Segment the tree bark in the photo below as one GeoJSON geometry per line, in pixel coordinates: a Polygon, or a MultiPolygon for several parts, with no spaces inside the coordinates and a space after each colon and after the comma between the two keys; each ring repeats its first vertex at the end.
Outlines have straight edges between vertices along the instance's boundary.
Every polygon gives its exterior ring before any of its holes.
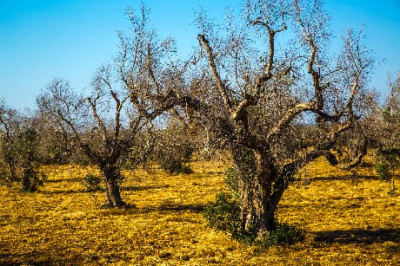
{"type": "Polygon", "coordinates": [[[100,168],[103,175],[105,183],[106,193],[106,199],[105,206],[113,208],[124,207],[126,206],[126,203],[122,200],[120,192],[120,185],[119,183],[121,175],[120,170],[118,167],[112,166],[105,166],[100,168]]]}
{"type": "Polygon", "coordinates": [[[22,179],[22,191],[25,192],[33,192],[35,191],[37,187],[36,187],[37,185],[34,179],[35,178],[35,174],[32,166],[28,164],[28,165],[24,167],[22,179]]]}
{"type": "Polygon", "coordinates": [[[13,165],[9,165],[10,177],[11,181],[13,181],[13,182],[17,180],[17,176],[15,166],[13,165]]]}
{"type": "Polygon", "coordinates": [[[29,192],[31,188],[31,182],[28,174],[26,173],[24,173],[22,179],[22,191],[25,192],[29,192]]]}
{"type": "Polygon", "coordinates": [[[277,173],[272,165],[268,161],[265,155],[256,152],[247,148],[236,146],[233,151],[234,159],[236,165],[239,171],[239,194],[241,225],[241,231],[254,232],[257,236],[257,240],[268,234],[276,229],[275,216],[275,211],[279,200],[275,200],[273,186],[277,177],[277,173]]]}

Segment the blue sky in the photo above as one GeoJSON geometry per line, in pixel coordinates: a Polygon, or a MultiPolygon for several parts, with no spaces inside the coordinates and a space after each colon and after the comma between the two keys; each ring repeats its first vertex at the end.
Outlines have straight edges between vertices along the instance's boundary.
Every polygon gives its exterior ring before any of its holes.
{"type": "MultiPolygon", "coordinates": [[[[0,98],[5,98],[9,105],[20,109],[34,107],[35,99],[41,90],[55,77],[65,78],[72,86],[82,89],[89,85],[92,75],[101,64],[107,63],[118,50],[117,30],[126,30],[129,25],[124,14],[127,6],[138,7],[141,2],[134,0],[0,0],[0,98]]],[[[385,58],[385,62],[377,66],[371,85],[375,87],[385,96],[386,89],[387,72],[396,73],[400,66],[400,0],[325,0],[325,6],[332,18],[331,23],[335,34],[340,35],[350,26],[357,29],[365,25],[368,45],[380,59],[385,58]]],[[[196,43],[196,28],[193,24],[195,10],[202,6],[211,13],[211,17],[219,17],[223,15],[225,7],[229,4],[234,6],[241,1],[215,0],[143,0],[151,10],[152,26],[156,28],[161,37],[171,36],[177,38],[179,50],[183,53],[188,52],[196,43]]]]}

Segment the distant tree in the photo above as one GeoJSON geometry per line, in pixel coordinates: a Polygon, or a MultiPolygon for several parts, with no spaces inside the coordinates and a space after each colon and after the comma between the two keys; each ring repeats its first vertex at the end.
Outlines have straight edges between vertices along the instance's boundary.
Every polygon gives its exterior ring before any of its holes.
{"type": "Polygon", "coordinates": [[[170,173],[191,173],[191,169],[183,165],[183,162],[189,160],[194,150],[194,144],[193,146],[192,136],[189,136],[186,131],[182,124],[169,123],[166,128],[155,133],[156,137],[152,157],[163,169],[170,173]]]}
{"type": "Polygon", "coordinates": [[[80,96],[64,80],[54,80],[37,100],[41,113],[59,130],[69,136],[77,149],[88,158],[90,162],[98,167],[104,179],[106,190],[106,206],[113,207],[122,207],[127,206],[120,195],[121,167],[124,159],[135,144],[135,140],[150,124],[156,118],[174,105],[169,94],[170,88],[177,86],[180,81],[179,72],[174,72],[175,68],[170,62],[170,52],[175,50],[172,38],[160,43],[155,33],[147,28],[148,22],[148,11],[143,6],[140,15],[128,10],[128,14],[131,24],[131,34],[127,35],[120,33],[121,50],[114,64],[100,68],[94,77],[91,86],[91,90],[89,96],[80,96]]]}
{"type": "Polygon", "coordinates": [[[37,190],[39,185],[42,185],[45,177],[39,170],[41,163],[41,159],[39,153],[40,137],[35,126],[34,117],[24,116],[20,114],[15,110],[6,106],[3,100],[0,105],[0,117],[1,145],[0,155],[3,162],[8,167],[8,174],[4,178],[9,179],[6,181],[12,182],[21,181],[22,191],[27,192],[33,192],[37,190]]]}
{"type": "Polygon", "coordinates": [[[199,57],[191,80],[192,84],[185,98],[180,98],[184,106],[189,106],[196,117],[206,124],[214,140],[225,144],[230,150],[239,175],[238,190],[240,210],[241,231],[253,231],[259,239],[276,229],[275,214],[280,199],[297,172],[308,163],[324,155],[332,165],[348,169],[356,165],[366,153],[366,142],[355,134],[357,143],[345,164],[333,149],[340,150],[343,139],[339,137],[355,128],[358,120],[364,116],[372,98],[366,88],[373,61],[370,56],[370,52],[363,44],[363,35],[349,29],[343,39],[343,48],[337,55],[329,53],[331,35],[327,27],[329,20],[322,8],[321,1],[287,1],[255,0],[246,2],[243,14],[244,21],[237,19],[231,14],[227,15],[228,23],[220,30],[201,14],[197,19],[201,33],[197,36],[200,46],[199,57]],[[311,145],[304,144],[311,141],[311,145]]]}
{"type": "MultiPolygon", "coordinates": [[[[389,89],[389,94],[384,104],[380,109],[373,123],[374,129],[379,133],[376,134],[377,154],[377,162],[376,169],[379,177],[384,180],[391,180],[394,175],[395,171],[400,165],[400,90],[400,73],[399,71],[394,81],[390,76],[388,81],[389,89]]],[[[395,189],[394,184],[394,180],[392,180],[392,189],[393,193],[395,189]]]]}
{"type": "Polygon", "coordinates": [[[40,137],[39,133],[32,124],[24,128],[19,137],[18,142],[18,150],[19,154],[20,166],[22,170],[22,191],[27,192],[33,192],[37,190],[38,186],[42,185],[46,178],[45,174],[40,172],[40,167],[42,163],[41,158],[39,153],[40,137]]]}
{"type": "Polygon", "coordinates": [[[42,162],[46,164],[60,164],[77,161],[76,156],[77,156],[73,149],[71,140],[67,133],[62,131],[57,127],[47,121],[45,117],[41,117],[40,114],[37,118],[37,129],[40,133],[41,137],[41,143],[40,141],[39,151],[42,162]]]}
{"type": "Polygon", "coordinates": [[[0,105],[0,119],[1,141],[0,143],[1,147],[1,160],[7,169],[7,176],[4,176],[5,181],[11,181],[9,182],[17,181],[17,173],[18,155],[15,148],[18,134],[19,134],[19,126],[18,124],[19,118],[16,110],[9,108],[6,104],[4,100],[1,100],[0,105]]]}

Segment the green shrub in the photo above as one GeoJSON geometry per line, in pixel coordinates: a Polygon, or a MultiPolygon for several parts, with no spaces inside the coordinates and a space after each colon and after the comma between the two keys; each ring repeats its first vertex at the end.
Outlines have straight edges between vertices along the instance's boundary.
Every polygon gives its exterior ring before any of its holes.
{"type": "Polygon", "coordinates": [[[230,195],[226,193],[218,193],[216,196],[216,201],[207,205],[203,214],[210,226],[219,230],[227,232],[236,237],[239,233],[240,223],[240,209],[237,201],[230,195]]]}
{"type": "Polygon", "coordinates": [[[380,161],[376,163],[375,169],[379,179],[382,181],[386,181],[390,179],[391,178],[390,171],[390,164],[385,161],[380,161]]]}
{"type": "Polygon", "coordinates": [[[193,173],[192,169],[189,167],[183,165],[181,157],[180,157],[165,153],[159,153],[157,157],[156,158],[157,162],[160,164],[161,168],[165,170],[167,173],[172,174],[189,174],[193,173]]]}
{"type": "Polygon", "coordinates": [[[235,197],[238,197],[239,189],[239,172],[237,168],[235,167],[229,167],[224,173],[225,177],[224,178],[224,182],[227,188],[230,189],[235,197]]]}
{"type": "Polygon", "coordinates": [[[240,214],[240,209],[239,205],[237,201],[232,195],[225,193],[218,193],[216,196],[216,202],[208,205],[203,213],[204,217],[209,222],[209,226],[228,233],[234,238],[239,240],[245,243],[250,244],[254,242],[256,235],[252,230],[246,231],[241,231],[240,214]]]}
{"type": "Polygon", "coordinates": [[[91,192],[93,192],[101,190],[101,186],[100,186],[102,179],[98,176],[92,174],[88,174],[84,177],[83,182],[86,188],[86,191],[91,192]]]}
{"type": "Polygon", "coordinates": [[[181,138],[176,138],[176,136],[181,136],[182,132],[172,127],[166,129],[159,133],[159,139],[155,142],[151,158],[161,166],[167,173],[172,174],[189,174],[193,171],[188,167],[184,165],[184,162],[189,160],[194,150],[190,143],[189,139],[181,138]]]}
{"type": "Polygon", "coordinates": [[[265,247],[274,246],[279,246],[295,244],[295,243],[300,242],[304,240],[304,235],[302,231],[292,226],[282,223],[283,224],[277,223],[276,230],[272,232],[261,240],[260,239],[259,244],[265,247]]]}
{"type": "Polygon", "coordinates": [[[277,223],[276,230],[272,232],[261,240],[255,242],[256,236],[256,231],[251,229],[247,231],[241,230],[240,209],[237,199],[231,195],[226,193],[218,193],[216,197],[215,203],[210,203],[205,209],[203,214],[210,226],[219,230],[229,233],[232,237],[241,241],[247,244],[255,243],[264,247],[268,247],[274,245],[289,245],[303,240],[304,236],[302,232],[294,227],[284,224],[277,223]]]}

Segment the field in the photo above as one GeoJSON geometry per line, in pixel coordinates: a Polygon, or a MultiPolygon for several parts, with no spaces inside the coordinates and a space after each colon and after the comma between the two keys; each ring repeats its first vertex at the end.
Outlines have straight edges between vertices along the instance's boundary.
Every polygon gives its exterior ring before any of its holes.
{"type": "MultiPolygon", "coordinates": [[[[389,183],[378,181],[371,166],[358,169],[356,174],[349,172],[341,172],[331,167],[322,159],[308,166],[299,176],[297,180],[287,191],[279,206],[278,219],[305,230],[306,238],[304,242],[290,246],[264,249],[256,246],[247,246],[232,239],[227,235],[209,228],[201,212],[207,203],[214,200],[217,192],[224,189],[223,173],[227,166],[225,162],[190,162],[195,173],[188,175],[168,175],[160,170],[141,170],[123,172],[127,178],[123,185],[122,197],[125,201],[137,207],[125,210],[99,209],[104,200],[104,192],[87,193],[82,182],[82,177],[96,170],[73,165],[47,166],[43,168],[50,180],[36,193],[20,194],[16,188],[2,188],[0,192],[0,265],[21,264],[32,265],[65,264],[96,265],[100,264],[177,265],[201,265],[206,264],[239,265],[308,264],[317,265],[400,265],[400,200],[399,189],[395,195],[388,195],[389,183]]],[[[397,178],[396,184],[400,190],[400,182],[397,178]]]]}

